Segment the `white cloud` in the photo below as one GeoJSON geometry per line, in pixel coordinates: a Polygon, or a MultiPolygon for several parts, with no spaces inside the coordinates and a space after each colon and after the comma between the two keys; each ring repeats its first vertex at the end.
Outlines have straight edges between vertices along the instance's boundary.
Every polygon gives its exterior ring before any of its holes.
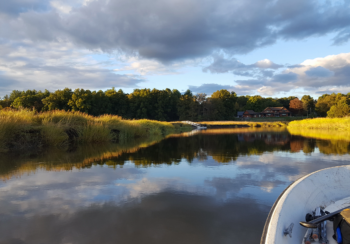
{"type": "Polygon", "coordinates": [[[261,60],[257,62],[256,63],[255,65],[260,68],[267,69],[277,69],[282,67],[284,66],[273,63],[271,60],[267,59],[263,59],[265,60],[261,60]]]}
{"type": "Polygon", "coordinates": [[[71,12],[72,8],[71,6],[63,3],[59,1],[51,1],[50,3],[53,8],[60,12],[64,14],[67,14],[71,12]]]}
{"type": "Polygon", "coordinates": [[[121,58],[121,59],[126,65],[120,68],[115,69],[115,71],[133,71],[141,75],[169,75],[180,74],[178,73],[180,72],[176,71],[184,65],[180,63],[166,65],[156,60],[149,60],[136,57],[130,57],[128,58],[121,58]]]}
{"type": "MultiPolygon", "coordinates": [[[[250,84],[250,88],[246,90],[248,94],[251,93],[257,92],[262,95],[267,96],[274,96],[281,93],[288,92],[318,94],[337,92],[346,93],[350,91],[350,53],[343,53],[336,55],[332,55],[320,58],[306,60],[300,64],[291,66],[271,76],[266,76],[263,78],[248,80],[236,80],[237,85],[233,87],[238,89],[243,85],[250,84]]],[[[270,61],[259,61],[255,64],[270,66],[270,61]]]]}
{"type": "Polygon", "coordinates": [[[113,87],[137,87],[137,84],[143,80],[140,76],[121,74],[108,67],[114,65],[112,61],[106,61],[100,62],[95,60],[92,56],[98,53],[85,50],[81,50],[73,49],[70,44],[39,44],[28,41],[17,43],[5,43],[0,50],[0,82],[1,92],[0,96],[7,94],[14,89],[18,89],[22,90],[29,89],[33,89],[42,90],[47,89],[51,90],[61,89],[67,87],[72,88],[97,89],[101,89],[113,87]]]}

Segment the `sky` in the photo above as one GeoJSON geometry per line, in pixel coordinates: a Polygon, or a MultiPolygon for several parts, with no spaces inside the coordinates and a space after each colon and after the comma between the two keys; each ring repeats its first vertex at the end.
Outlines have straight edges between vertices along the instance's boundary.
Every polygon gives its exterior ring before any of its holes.
{"type": "Polygon", "coordinates": [[[154,0],[13,0],[0,2],[0,97],[8,94],[13,90],[25,90],[30,89],[55,91],[67,87],[73,89],[80,88],[94,90],[105,90],[114,87],[129,93],[135,89],[150,88],[162,89],[169,88],[183,92],[189,89],[193,92],[211,94],[217,90],[224,89],[235,92],[239,95],[260,95],[266,97],[302,96],[306,94],[316,97],[326,93],[350,93],[350,1],[345,0],[154,0]]]}

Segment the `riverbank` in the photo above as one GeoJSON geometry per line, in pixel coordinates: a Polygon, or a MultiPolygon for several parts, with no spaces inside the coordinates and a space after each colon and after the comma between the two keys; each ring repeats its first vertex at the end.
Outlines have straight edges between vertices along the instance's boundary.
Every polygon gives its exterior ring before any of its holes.
{"type": "Polygon", "coordinates": [[[134,138],[145,138],[151,136],[165,136],[173,133],[177,133],[192,130],[192,126],[180,123],[174,123],[155,121],[143,119],[141,120],[125,120],[119,116],[107,115],[96,117],[79,112],[54,111],[39,113],[28,110],[0,110],[0,152],[5,152],[14,149],[19,149],[35,147],[55,146],[56,147],[67,147],[71,144],[78,143],[95,143],[114,142],[126,140],[134,138]]]}
{"type": "Polygon", "coordinates": [[[333,130],[315,129],[306,129],[298,127],[288,127],[287,129],[290,134],[296,136],[301,136],[306,138],[310,138],[323,140],[338,141],[345,141],[350,142],[350,130],[346,131],[333,130]]]}
{"type": "Polygon", "coordinates": [[[288,128],[293,128],[314,129],[324,129],[339,130],[343,130],[350,131],[350,117],[347,117],[343,118],[322,118],[306,119],[298,121],[293,121],[288,124],[288,128]]]}

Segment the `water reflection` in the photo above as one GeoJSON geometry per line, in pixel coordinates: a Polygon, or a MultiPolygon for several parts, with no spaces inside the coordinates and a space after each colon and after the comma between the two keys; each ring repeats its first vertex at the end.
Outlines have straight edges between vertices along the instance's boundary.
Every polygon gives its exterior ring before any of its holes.
{"type": "Polygon", "coordinates": [[[103,145],[91,147],[79,147],[67,152],[56,150],[24,155],[3,155],[0,159],[0,175],[3,180],[0,184],[0,243],[254,243],[258,243],[268,211],[275,200],[285,187],[298,178],[313,171],[332,166],[349,164],[349,140],[325,140],[283,130],[266,130],[258,129],[211,130],[174,135],[167,138],[153,138],[147,141],[136,141],[121,145],[103,145]]]}

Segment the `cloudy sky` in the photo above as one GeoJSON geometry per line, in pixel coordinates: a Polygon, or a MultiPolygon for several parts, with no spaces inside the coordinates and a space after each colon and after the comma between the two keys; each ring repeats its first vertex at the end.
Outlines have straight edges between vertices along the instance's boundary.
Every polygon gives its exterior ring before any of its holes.
{"type": "Polygon", "coordinates": [[[0,97],[14,90],[36,89],[53,91],[64,87],[103,90],[113,87],[129,92],[136,88],[176,89],[183,91],[189,88],[194,92],[203,92],[209,94],[219,89],[226,89],[234,91],[240,95],[256,95],[279,97],[293,95],[299,96],[310,94],[315,97],[325,93],[339,92],[350,93],[350,1],[344,0],[151,0],[13,0],[0,2],[0,97]]]}

